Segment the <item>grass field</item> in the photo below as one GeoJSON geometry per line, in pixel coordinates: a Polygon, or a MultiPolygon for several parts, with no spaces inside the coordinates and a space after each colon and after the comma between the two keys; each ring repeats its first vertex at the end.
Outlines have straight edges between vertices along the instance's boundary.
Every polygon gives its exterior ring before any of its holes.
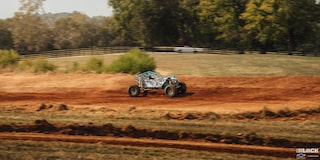
{"type": "MultiPolygon", "coordinates": [[[[52,123],[65,124],[75,124],[86,125],[89,123],[96,125],[111,123],[116,126],[121,127],[129,125],[133,125],[137,128],[142,128],[156,130],[164,130],[174,132],[208,133],[212,134],[229,135],[248,134],[253,133],[260,137],[274,137],[305,142],[316,142],[320,143],[320,137],[318,136],[320,123],[318,120],[312,120],[298,121],[270,119],[255,120],[222,119],[217,119],[213,117],[201,120],[197,119],[193,120],[170,120],[162,118],[162,115],[169,111],[139,110],[124,109],[122,110],[111,110],[103,107],[94,109],[87,108],[64,111],[34,112],[26,111],[20,108],[13,109],[10,107],[0,107],[0,119],[3,124],[14,124],[18,125],[31,124],[38,119],[45,119],[52,123]]],[[[229,160],[237,159],[241,160],[262,159],[266,160],[277,159],[283,159],[278,157],[259,156],[253,155],[225,153],[201,151],[193,151],[181,149],[167,148],[139,147],[110,145],[100,143],[88,144],[65,142],[51,142],[11,140],[0,140],[0,159],[84,159],[88,160],[101,159],[117,159],[140,160],[155,159],[153,160],[172,159],[195,160],[199,159],[222,160],[222,159],[229,160]]],[[[179,115],[184,114],[183,112],[171,111],[170,113],[179,115]]],[[[293,154],[292,159],[295,159],[293,154]]]]}
{"type": "MultiPolygon", "coordinates": [[[[320,75],[320,57],[295,56],[281,55],[275,55],[269,54],[265,55],[259,54],[246,54],[242,55],[236,54],[227,55],[209,54],[163,54],[152,54],[157,64],[157,70],[170,74],[185,75],[198,75],[221,76],[268,76],[279,75],[287,76],[310,75],[320,75]]],[[[59,70],[63,71],[70,70],[75,62],[80,66],[85,64],[90,57],[67,57],[63,58],[50,59],[50,61],[59,66],[59,70]]],[[[106,55],[101,57],[103,57],[107,66],[120,55],[106,55]]]]}

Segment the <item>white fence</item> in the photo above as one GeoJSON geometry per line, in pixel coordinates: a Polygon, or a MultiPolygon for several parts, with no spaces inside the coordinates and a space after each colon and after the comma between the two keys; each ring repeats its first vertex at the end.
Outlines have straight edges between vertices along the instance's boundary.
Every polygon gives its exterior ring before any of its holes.
{"type": "MultiPolygon", "coordinates": [[[[45,58],[56,58],[63,57],[80,56],[101,55],[109,54],[124,53],[133,48],[138,48],[136,47],[93,47],[95,48],[90,48],[70,49],[60,50],[44,51],[39,53],[33,54],[31,54],[21,55],[22,58],[33,59],[40,57],[45,58]]],[[[239,54],[239,51],[231,50],[216,50],[205,48],[204,49],[204,53],[209,54],[239,54]]],[[[292,52],[291,55],[310,56],[320,56],[320,53],[308,53],[296,52],[292,52]]],[[[162,47],[160,50],[155,49],[152,51],[149,51],[153,53],[164,52],[173,52],[173,47],[166,47],[164,51],[162,47]]],[[[288,55],[288,52],[284,51],[280,52],[267,52],[267,54],[288,55]]],[[[245,54],[258,54],[261,52],[257,51],[244,51],[245,54]]]]}
{"type": "Polygon", "coordinates": [[[33,54],[20,55],[22,58],[33,59],[40,57],[43,58],[57,58],[62,57],[79,56],[98,55],[110,54],[123,53],[124,53],[131,49],[133,47],[100,47],[98,48],[89,48],[71,49],[60,50],[44,51],[39,53],[33,54]]]}

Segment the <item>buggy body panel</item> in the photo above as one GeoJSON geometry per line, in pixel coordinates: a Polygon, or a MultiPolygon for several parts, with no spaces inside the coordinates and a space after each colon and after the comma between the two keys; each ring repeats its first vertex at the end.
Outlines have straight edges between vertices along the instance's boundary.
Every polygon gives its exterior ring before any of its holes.
{"type": "Polygon", "coordinates": [[[174,76],[163,78],[159,73],[152,71],[149,71],[141,73],[135,77],[136,82],[137,82],[139,87],[143,88],[144,90],[153,89],[163,89],[169,84],[176,84],[177,82],[176,77],[174,76]]]}
{"type": "MultiPolygon", "coordinates": [[[[147,94],[147,91],[154,89],[162,89],[167,90],[168,86],[170,86],[170,88],[174,88],[174,90],[176,90],[180,91],[181,86],[184,85],[183,88],[183,93],[185,92],[186,88],[185,84],[183,82],[179,82],[176,77],[176,76],[163,77],[158,73],[154,71],[145,71],[147,72],[143,72],[135,76],[135,78],[134,78],[137,83],[134,88],[138,87],[141,92],[145,94],[147,94]]],[[[133,92],[133,89],[131,85],[131,90],[132,92],[130,92],[130,86],[128,92],[131,97],[133,92]]],[[[177,94],[171,94],[175,96],[177,94]]]]}

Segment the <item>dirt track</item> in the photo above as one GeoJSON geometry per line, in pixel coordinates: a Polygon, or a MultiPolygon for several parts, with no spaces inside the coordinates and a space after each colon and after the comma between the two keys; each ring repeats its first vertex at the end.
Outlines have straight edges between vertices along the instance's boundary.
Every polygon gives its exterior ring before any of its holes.
{"type": "Polygon", "coordinates": [[[46,141],[61,141],[65,142],[88,143],[102,143],[110,145],[138,146],[139,147],[159,147],[172,148],[194,150],[203,151],[226,152],[236,154],[244,154],[261,155],[279,157],[283,157],[290,158],[295,157],[295,148],[279,148],[256,146],[237,145],[229,144],[206,143],[202,142],[180,141],[166,140],[144,139],[122,138],[116,138],[93,136],[88,137],[86,136],[73,136],[59,135],[37,134],[13,133],[0,133],[0,139],[21,140],[46,141]]]}
{"type": "MultiPolygon", "coordinates": [[[[153,109],[176,110],[210,111],[218,113],[236,113],[248,111],[258,111],[265,107],[273,110],[277,110],[287,107],[291,109],[296,109],[308,107],[320,107],[320,76],[260,77],[211,77],[189,76],[178,76],[177,78],[185,82],[188,87],[187,94],[174,98],[169,98],[164,95],[162,91],[151,92],[148,96],[134,98],[127,96],[127,87],[131,84],[135,83],[132,76],[127,75],[91,74],[43,74],[39,75],[31,74],[20,74],[9,73],[5,74],[0,74],[0,105],[17,106],[38,106],[42,103],[63,103],[75,107],[103,105],[111,108],[132,107],[153,109]]],[[[45,135],[34,133],[17,134],[5,133],[1,133],[0,138],[11,139],[43,140],[52,141],[59,140],[86,143],[95,143],[98,141],[108,144],[129,145],[160,147],[169,147],[187,149],[195,149],[199,148],[201,150],[243,153],[275,156],[284,157],[294,157],[294,151],[290,149],[264,147],[218,144],[212,144],[183,141],[168,141],[164,140],[160,141],[154,140],[121,139],[104,137],[84,136],[45,135]]],[[[29,109],[35,112],[35,107],[29,109]]]]}
{"type": "Polygon", "coordinates": [[[81,74],[46,74],[42,75],[26,74],[2,74],[0,77],[0,104],[5,105],[20,105],[33,103],[37,104],[42,103],[64,103],[70,105],[103,105],[111,107],[127,107],[134,106],[140,108],[147,108],[185,110],[192,110],[211,111],[219,113],[233,113],[249,111],[257,111],[265,107],[277,110],[286,107],[293,109],[308,107],[318,107],[320,104],[320,76],[276,77],[210,77],[188,76],[179,76],[177,77],[187,83],[188,89],[186,95],[174,98],[169,98],[164,95],[162,91],[151,92],[147,97],[132,98],[127,95],[127,87],[131,84],[135,83],[132,76],[124,75],[111,75],[81,74]]]}

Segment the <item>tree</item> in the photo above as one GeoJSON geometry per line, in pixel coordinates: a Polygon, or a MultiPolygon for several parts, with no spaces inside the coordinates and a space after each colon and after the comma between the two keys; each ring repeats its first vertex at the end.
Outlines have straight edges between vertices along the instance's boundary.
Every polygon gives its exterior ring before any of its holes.
{"type": "Polygon", "coordinates": [[[23,53],[30,52],[37,52],[46,48],[48,45],[50,35],[48,34],[50,33],[48,25],[42,21],[40,17],[37,15],[42,7],[42,2],[44,2],[44,0],[20,0],[21,4],[20,11],[16,13],[11,22],[12,22],[12,37],[14,45],[14,46],[18,51],[23,53]]]}
{"type": "Polygon", "coordinates": [[[229,47],[235,48],[239,50],[243,50],[243,38],[242,27],[244,26],[244,22],[241,18],[241,15],[244,11],[247,0],[227,0],[229,1],[221,0],[201,0],[199,6],[199,11],[200,9],[199,15],[201,22],[207,24],[212,31],[217,33],[216,40],[222,40],[227,43],[229,47]]]}
{"type": "Polygon", "coordinates": [[[114,14],[115,18],[119,24],[119,33],[123,41],[123,44],[130,45],[138,44],[147,46],[160,45],[175,44],[179,36],[177,25],[179,18],[178,14],[179,6],[179,1],[177,0],[168,1],[152,0],[147,1],[143,0],[129,0],[125,1],[111,0],[109,2],[114,9],[114,14]]]}
{"type": "Polygon", "coordinates": [[[85,48],[89,47],[93,47],[97,46],[97,42],[99,41],[99,25],[100,21],[95,19],[86,19],[88,20],[84,21],[80,28],[81,32],[81,37],[82,41],[81,42],[80,47],[85,48]]]}
{"type": "Polygon", "coordinates": [[[265,53],[268,48],[271,44],[273,42],[277,40],[284,31],[284,29],[277,21],[276,17],[279,9],[276,0],[250,0],[246,7],[245,13],[243,13],[241,18],[245,21],[246,25],[245,23],[244,29],[247,33],[247,36],[260,44],[261,52],[261,53],[265,53]]]}
{"type": "Polygon", "coordinates": [[[54,28],[53,26],[53,31],[55,35],[54,40],[54,45],[56,49],[80,48],[92,47],[101,46],[108,46],[115,42],[117,25],[114,18],[108,17],[98,17],[90,18],[84,14],[77,12],[75,12],[70,16],[58,19],[55,23],[54,28]]]}
{"type": "Polygon", "coordinates": [[[203,45],[203,43],[207,43],[206,42],[202,40],[206,40],[206,32],[201,30],[205,30],[207,28],[202,25],[201,26],[198,14],[199,10],[198,6],[200,2],[200,0],[184,0],[180,1],[180,4],[178,12],[179,17],[177,25],[178,25],[179,37],[178,44],[181,45],[203,45]]]}
{"type": "Polygon", "coordinates": [[[24,53],[33,52],[37,52],[45,49],[48,45],[50,36],[50,32],[48,28],[48,25],[41,20],[39,16],[35,15],[27,14],[26,15],[20,14],[16,14],[12,20],[13,25],[12,23],[13,28],[12,33],[12,37],[15,49],[19,52],[24,53]]]}
{"type": "Polygon", "coordinates": [[[13,49],[13,44],[11,30],[9,29],[11,29],[10,25],[9,20],[0,20],[0,49],[4,49],[8,50],[9,49],[13,49]]]}
{"type": "Polygon", "coordinates": [[[83,24],[87,21],[88,17],[85,15],[78,12],[74,12],[71,17],[64,18],[58,19],[55,23],[53,31],[55,35],[54,40],[54,47],[58,49],[64,49],[77,48],[81,47],[84,38],[82,34],[83,30],[83,24]]]}
{"type": "Polygon", "coordinates": [[[306,46],[310,46],[307,48],[317,48],[316,42],[317,44],[318,39],[315,39],[320,28],[317,24],[319,23],[320,11],[320,6],[316,2],[316,0],[302,0],[304,1],[296,0],[278,0],[279,13],[277,18],[279,24],[283,27],[287,43],[287,48],[289,52],[296,50],[297,48],[302,50],[306,46]]]}
{"type": "Polygon", "coordinates": [[[145,38],[146,44],[152,46],[156,44],[159,45],[166,45],[175,44],[177,41],[179,37],[178,27],[179,19],[178,13],[179,7],[179,1],[177,0],[166,1],[158,0],[154,0],[150,1],[146,1],[144,9],[140,15],[144,24],[144,27],[146,30],[145,38]]]}
{"type": "Polygon", "coordinates": [[[45,0],[19,0],[21,4],[20,9],[19,8],[20,12],[20,13],[25,14],[38,14],[42,12],[44,15],[43,2],[45,2],[45,0]]]}
{"type": "Polygon", "coordinates": [[[99,46],[108,46],[113,45],[117,43],[116,41],[117,35],[118,26],[114,18],[110,17],[105,17],[99,25],[98,38],[99,36],[97,44],[99,46]]]}
{"type": "Polygon", "coordinates": [[[242,15],[241,19],[245,20],[246,24],[244,27],[245,31],[248,33],[248,37],[259,43],[263,53],[269,48],[276,45],[281,46],[285,46],[287,43],[287,47],[279,47],[282,48],[286,48],[289,52],[293,51],[297,49],[297,47],[302,48],[305,46],[309,46],[309,48],[316,48],[314,41],[315,34],[318,29],[317,25],[317,21],[319,21],[319,5],[316,4],[315,0],[307,0],[303,1],[297,0],[250,0],[246,7],[246,11],[242,15]]]}
{"type": "Polygon", "coordinates": [[[139,15],[141,9],[140,4],[144,1],[140,0],[129,0],[123,1],[113,0],[109,0],[109,4],[113,7],[114,16],[119,25],[118,36],[116,42],[117,40],[118,45],[135,45],[144,42],[141,42],[143,38],[143,34],[142,33],[144,29],[139,15]]]}

